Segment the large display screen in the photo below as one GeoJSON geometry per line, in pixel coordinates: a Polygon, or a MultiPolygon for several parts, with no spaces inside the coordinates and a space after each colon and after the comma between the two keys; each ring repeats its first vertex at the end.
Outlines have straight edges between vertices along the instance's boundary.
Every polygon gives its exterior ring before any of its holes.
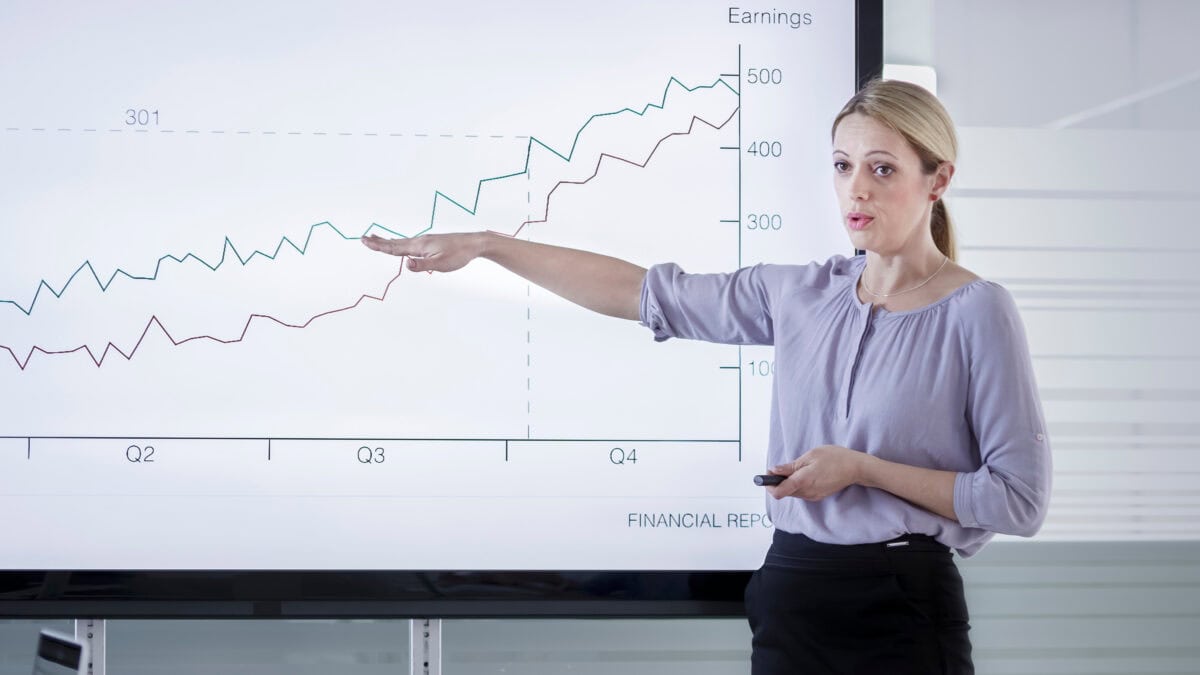
{"type": "Polygon", "coordinates": [[[6,523],[0,568],[11,570],[327,570],[476,569],[742,570],[759,566],[771,532],[762,491],[751,479],[763,471],[773,364],[772,349],[655,340],[642,325],[589,313],[482,259],[451,275],[403,272],[400,259],[369,251],[360,237],[488,230],[531,241],[591,250],[645,265],[674,261],[690,272],[728,271],[760,262],[804,263],[851,251],[838,217],[830,170],[830,124],[855,84],[855,3],[836,0],[751,5],[710,2],[532,2],[7,3],[0,13],[0,499],[6,523]]]}

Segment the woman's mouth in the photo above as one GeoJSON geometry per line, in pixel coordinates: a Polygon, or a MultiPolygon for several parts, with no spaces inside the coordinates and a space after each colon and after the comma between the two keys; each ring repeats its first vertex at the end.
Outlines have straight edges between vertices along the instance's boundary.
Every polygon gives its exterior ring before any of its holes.
{"type": "Polygon", "coordinates": [[[873,217],[865,214],[855,212],[847,215],[847,223],[851,230],[860,231],[866,228],[874,219],[873,217]]]}

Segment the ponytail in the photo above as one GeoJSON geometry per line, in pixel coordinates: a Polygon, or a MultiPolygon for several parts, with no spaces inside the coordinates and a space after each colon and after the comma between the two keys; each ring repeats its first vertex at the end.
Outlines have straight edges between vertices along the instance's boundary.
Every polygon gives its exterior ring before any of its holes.
{"type": "Polygon", "coordinates": [[[931,232],[934,242],[938,249],[952,261],[957,261],[957,252],[955,238],[951,220],[943,199],[939,198],[932,207],[931,224],[931,232]]]}

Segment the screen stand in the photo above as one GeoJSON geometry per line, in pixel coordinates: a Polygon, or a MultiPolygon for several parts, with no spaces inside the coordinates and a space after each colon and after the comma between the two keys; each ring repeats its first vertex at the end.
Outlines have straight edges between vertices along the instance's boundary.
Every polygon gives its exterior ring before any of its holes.
{"type": "Polygon", "coordinates": [[[105,664],[106,658],[105,643],[106,621],[101,619],[75,619],[75,639],[84,645],[84,653],[87,659],[86,668],[82,671],[88,675],[104,675],[106,671],[105,664]]]}
{"type": "Polygon", "coordinates": [[[442,642],[441,637],[442,619],[417,619],[410,620],[411,630],[411,662],[410,675],[442,675],[442,642]]]}

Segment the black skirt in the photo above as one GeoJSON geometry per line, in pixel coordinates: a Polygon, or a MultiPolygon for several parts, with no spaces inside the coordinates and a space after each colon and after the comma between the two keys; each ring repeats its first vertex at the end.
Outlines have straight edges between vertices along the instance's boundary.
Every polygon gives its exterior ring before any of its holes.
{"type": "Polygon", "coordinates": [[[777,531],[762,567],[753,574],[744,595],[752,634],[752,675],[888,674],[957,675],[973,673],[968,617],[961,578],[949,549],[926,535],[908,535],[889,542],[855,545],[823,544],[802,535],[777,531]]]}

